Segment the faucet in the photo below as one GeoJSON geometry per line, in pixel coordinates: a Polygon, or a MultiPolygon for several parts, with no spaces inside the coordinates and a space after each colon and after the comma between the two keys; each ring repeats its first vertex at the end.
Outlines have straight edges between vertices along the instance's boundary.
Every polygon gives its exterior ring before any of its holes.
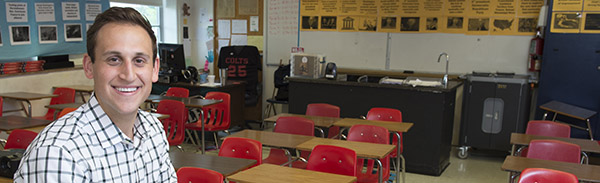
{"type": "Polygon", "coordinates": [[[447,88],[448,78],[448,69],[449,59],[449,55],[447,53],[443,52],[439,55],[437,62],[439,63],[442,56],[445,56],[446,58],[446,67],[445,74],[443,78],[442,83],[443,84],[445,88],[447,88]]]}

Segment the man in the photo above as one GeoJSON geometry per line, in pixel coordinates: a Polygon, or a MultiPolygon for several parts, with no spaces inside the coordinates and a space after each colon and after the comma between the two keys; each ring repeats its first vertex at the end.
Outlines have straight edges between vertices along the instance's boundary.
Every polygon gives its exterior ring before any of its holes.
{"type": "Polygon", "coordinates": [[[49,125],[36,138],[27,149],[19,167],[14,176],[16,182],[176,182],[176,175],[169,158],[168,150],[169,146],[161,123],[147,112],[141,111],[139,107],[149,95],[153,84],[158,78],[159,61],[156,57],[156,39],[148,21],[134,9],[113,7],[98,15],[94,23],[87,32],[87,53],[84,57],[83,64],[86,77],[94,80],[94,92],[87,103],[49,125]]]}

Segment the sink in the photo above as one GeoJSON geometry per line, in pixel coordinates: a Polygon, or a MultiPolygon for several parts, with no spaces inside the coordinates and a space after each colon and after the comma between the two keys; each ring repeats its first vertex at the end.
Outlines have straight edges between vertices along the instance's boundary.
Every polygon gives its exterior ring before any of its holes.
{"type": "Polygon", "coordinates": [[[443,87],[442,80],[442,78],[438,78],[420,77],[408,77],[404,80],[403,84],[405,85],[409,85],[414,87],[418,86],[429,87],[443,87]]]}

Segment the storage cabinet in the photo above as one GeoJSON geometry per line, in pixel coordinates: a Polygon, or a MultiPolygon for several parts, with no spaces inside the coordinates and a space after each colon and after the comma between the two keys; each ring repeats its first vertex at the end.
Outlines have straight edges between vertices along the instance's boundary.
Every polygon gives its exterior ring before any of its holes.
{"type": "Polygon", "coordinates": [[[461,147],[457,154],[461,158],[466,158],[468,155],[468,149],[472,147],[476,148],[506,151],[510,151],[510,134],[514,132],[524,133],[529,116],[530,96],[530,87],[528,83],[529,77],[525,75],[515,75],[499,76],[492,74],[483,76],[467,75],[464,92],[460,137],[459,143],[461,147]]]}

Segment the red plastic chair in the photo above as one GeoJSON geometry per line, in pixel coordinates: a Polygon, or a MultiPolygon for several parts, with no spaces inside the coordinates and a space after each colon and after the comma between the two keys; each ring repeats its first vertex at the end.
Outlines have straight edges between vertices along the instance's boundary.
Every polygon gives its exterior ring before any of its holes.
{"type": "MultiPolygon", "coordinates": [[[[217,131],[225,131],[227,134],[231,123],[230,116],[230,94],[222,92],[207,92],[205,99],[224,100],[220,103],[216,104],[205,107],[202,108],[204,114],[201,119],[204,119],[205,125],[205,131],[213,131],[214,138],[217,149],[219,148],[217,135],[217,131]]],[[[189,123],[185,124],[185,128],[190,130],[194,130],[201,131],[201,120],[196,121],[198,122],[193,123],[189,123]]],[[[198,139],[197,134],[195,139],[198,139]]]]}
{"type": "MultiPolygon", "coordinates": [[[[559,137],[570,138],[571,127],[568,125],[555,122],[551,121],[541,120],[533,120],[528,122],[525,134],[534,135],[544,136],[559,137]]],[[[522,157],[526,157],[528,152],[528,148],[527,147],[523,147],[518,150],[518,151],[522,157]]]]}
{"type": "Polygon", "coordinates": [[[252,159],[257,161],[257,163],[251,167],[253,167],[262,164],[262,143],[256,140],[252,139],[243,138],[235,137],[228,137],[223,141],[222,146],[217,156],[230,157],[248,159],[252,159]]]}
{"type": "MultiPolygon", "coordinates": [[[[312,120],[300,117],[281,117],[277,119],[275,127],[273,131],[275,132],[309,136],[314,136],[314,123],[312,120]]],[[[291,160],[284,150],[275,148],[271,148],[269,155],[266,159],[263,160],[263,163],[282,165],[286,164],[291,160]]],[[[293,161],[290,166],[297,168],[306,169],[306,162],[300,161],[293,161]]],[[[311,152],[304,151],[300,151],[300,156],[306,160],[307,160],[311,152]]]]}
{"type": "Polygon", "coordinates": [[[224,178],[222,174],[218,172],[208,169],[193,167],[182,167],[177,170],[177,182],[182,183],[223,183],[224,178]]]}
{"type": "Polygon", "coordinates": [[[357,157],[355,151],[345,148],[336,146],[326,145],[317,145],[313,149],[307,165],[307,170],[319,171],[322,172],[338,174],[352,176],[356,176],[357,157]]]}
{"type": "Polygon", "coordinates": [[[520,176],[519,183],[579,183],[578,178],[574,175],[570,173],[565,172],[556,170],[541,168],[528,168],[524,169],[520,176]]]}
{"type": "MultiPolygon", "coordinates": [[[[347,141],[354,141],[372,143],[385,144],[389,144],[389,131],[385,128],[376,126],[368,125],[353,125],[348,132],[347,141]]],[[[357,173],[358,183],[373,183],[378,182],[378,174],[373,172],[374,164],[373,160],[367,160],[366,172],[362,173],[364,159],[358,159],[357,166],[357,173]]],[[[380,160],[383,168],[380,168],[379,171],[383,171],[383,180],[388,180],[390,175],[390,155],[380,160]]]]}
{"type": "MultiPolygon", "coordinates": [[[[329,104],[321,103],[313,103],[307,105],[306,113],[304,114],[311,116],[334,117],[337,118],[341,117],[340,116],[340,108],[337,106],[329,104]]],[[[336,138],[339,133],[339,127],[335,126],[333,126],[329,128],[328,134],[328,138],[336,138]]]]}
{"type": "Polygon", "coordinates": [[[547,160],[567,162],[576,163],[580,163],[581,159],[580,160],[581,153],[580,146],[573,144],[561,141],[555,140],[531,140],[529,146],[529,151],[526,158],[531,158],[547,160]]]}
{"type": "Polygon", "coordinates": [[[35,138],[38,134],[38,133],[32,131],[21,129],[16,129],[11,131],[6,141],[6,144],[4,145],[4,149],[26,149],[29,145],[35,138]]]}
{"type": "Polygon", "coordinates": [[[185,135],[185,130],[184,126],[185,120],[185,111],[187,111],[183,102],[179,101],[171,100],[161,100],[158,105],[157,109],[157,113],[168,114],[169,118],[161,120],[163,126],[166,133],[166,136],[170,146],[177,146],[182,152],[183,150],[180,145],[184,140],[185,135]]]}
{"type": "Polygon", "coordinates": [[[177,87],[170,87],[167,91],[165,95],[166,96],[171,96],[175,97],[188,98],[189,96],[189,90],[185,88],[177,87]]]}
{"type": "MultiPolygon", "coordinates": [[[[75,101],[75,90],[71,88],[56,88],[53,93],[53,94],[58,95],[57,97],[53,97],[50,102],[50,105],[61,104],[70,103],[74,103],[75,101]]],[[[48,109],[47,113],[43,116],[39,116],[33,117],[38,119],[53,120],[54,118],[55,109],[48,109]]]]}
{"type": "Polygon", "coordinates": [[[62,110],[61,111],[57,117],[58,118],[59,118],[71,112],[76,110],[78,108],[65,108],[62,110]]]}
{"type": "MultiPolygon", "coordinates": [[[[366,120],[377,120],[384,121],[397,122],[401,123],[402,121],[402,114],[400,110],[389,108],[371,108],[367,114],[366,120]]],[[[405,165],[405,160],[402,154],[403,152],[403,133],[399,132],[398,132],[400,136],[400,141],[399,145],[400,149],[400,153],[397,152],[397,149],[395,149],[390,153],[390,157],[395,158],[399,158],[402,160],[401,167],[403,179],[404,180],[406,170],[405,165]]],[[[396,137],[392,137],[392,144],[394,145],[398,145],[398,141],[396,137]]],[[[397,166],[399,165],[394,165],[397,166]]]]}

